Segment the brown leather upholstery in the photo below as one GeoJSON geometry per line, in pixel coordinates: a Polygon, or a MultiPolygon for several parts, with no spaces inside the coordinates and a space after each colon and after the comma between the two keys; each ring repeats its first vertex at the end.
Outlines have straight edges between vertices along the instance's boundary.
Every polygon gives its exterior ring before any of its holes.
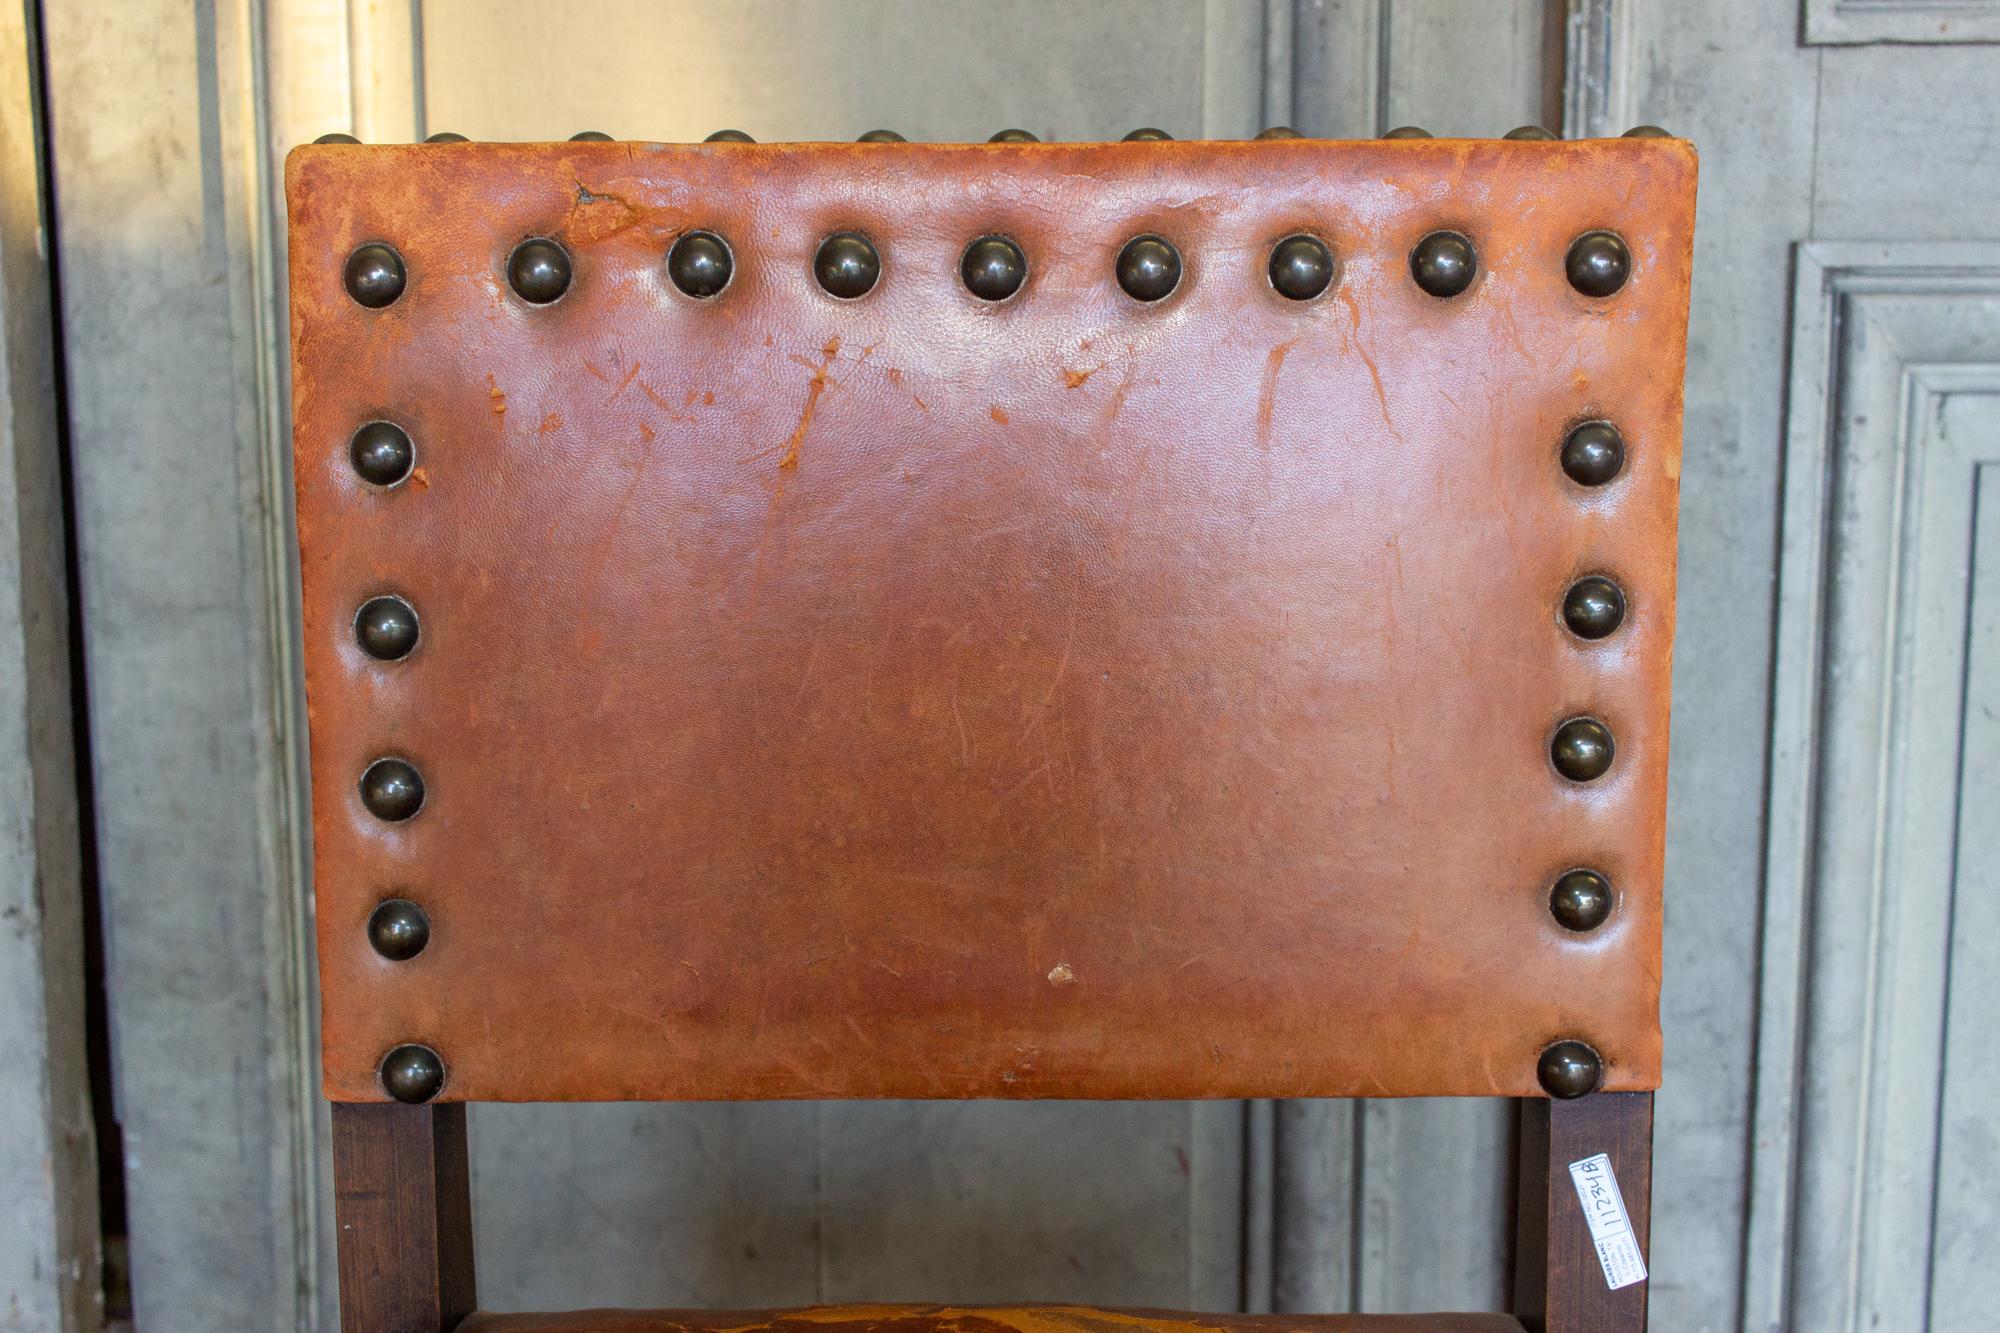
{"type": "Polygon", "coordinates": [[[986,1307],[859,1305],[780,1311],[588,1311],[560,1314],[476,1314],[459,1326],[458,1333],[1521,1333],[1522,1325],[1513,1316],[1493,1314],[1255,1316],[1102,1309],[1073,1306],[986,1307]]]}
{"type": "Polygon", "coordinates": [[[1695,159],[1679,140],[1562,143],[1441,141],[971,145],[303,147],[289,161],[297,470],[327,1094],[377,1101],[383,1052],[416,1041],[442,1054],[446,1099],[1537,1094],[1536,1054],[1558,1037],[1594,1044],[1613,1090],[1657,1085],[1661,867],[1682,377],[1695,159]],[[699,226],[728,238],[735,279],[708,302],[674,291],[661,261],[676,235],[699,226]],[[1287,301],[1265,276],[1272,244],[1297,230],[1324,236],[1341,265],[1326,297],[1287,301]],[[1450,226],[1475,240],[1480,277],[1449,301],[1419,291],[1406,258],[1424,233],[1450,226]],[[814,248],[841,228],[871,235],[884,261],[874,292],[839,302],[814,284],[814,248]],[[1119,247],[1147,230],[1170,237],[1187,264],[1176,294],[1143,306],[1113,280],[1119,247]],[[1620,478],[1586,491],[1557,466],[1564,431],[1594,416],[1615,421],[1630,450],[1620,478]],[[1590,228],[1620,231],[1634,255],[1624,291],[1589,300],[1564,280],[1565,248],[1590,228]],[[1021,243],[1031,278],[1015,299],[989,306],[959,281],[964,246],[994,231],[1021,243]],[[550,235],[575,256],[574,285],[543,308],[515,298],[502,271],[512,246],[550,235]],[[408,428],[419,467],[400,487],[372,488],[349,466],[349,435],[376,417],[408,428]],[[385,591],[416,605],[423,637],[406,661],[376,662],[356,647],[355,609],[385,591]],[[1631,603],[1623,628],[1595,644],[1568,635],[1556,611],[1570,581],[1612,574],[1631,603]],[[1607,873],[1618,897],[1608,925],[1572,936],[1550,918],[1549,882],[1579,864],[1607,873]],[[1608,722],[1618,747],[1608,775],[1579,785],[1551,767],[1552,729],[1580,713],[1608,722]],[[415,762],[428,787],[420,814],[387,824],[362,807],[356,779],[383,754],[415,762]],[[372,953],[363,923],[392,894],[421,901],[434,923],[429,949],[401,964],[372,953]],[[368,240],[396,246],[410,277],[394,305],[365,310],[343,291],[343,260],[368,240]]]}

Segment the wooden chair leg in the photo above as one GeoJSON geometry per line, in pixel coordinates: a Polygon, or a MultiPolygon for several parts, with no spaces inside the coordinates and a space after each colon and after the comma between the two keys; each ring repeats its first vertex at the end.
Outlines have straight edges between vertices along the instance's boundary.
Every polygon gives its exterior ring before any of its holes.
{"type": "Polygon", "coordinates": [[[1514,1313],[1532,1333],[1643,1333],[1647,1320],[1647,1281],[1611,1288],[1571,1173],[1571,1166],[1606,1153],[1642,1256],[1648,1251],[1653,1093],[1597,1093],[1571,1101],[1523,1099],[1520,1108],[1520,1156],[1514,1313]]]}
{"type": "Polygon", "coordinates": [[[476,1305],[465,1111],[463,1105],[335,1104],[332,1113],[341,1326],[343,1333],[449,1333],[476,1305]]]}

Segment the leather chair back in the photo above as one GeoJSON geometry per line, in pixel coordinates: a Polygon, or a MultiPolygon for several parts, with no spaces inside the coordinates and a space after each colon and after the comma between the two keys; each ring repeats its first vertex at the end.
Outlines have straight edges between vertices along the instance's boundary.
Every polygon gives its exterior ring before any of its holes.
{"type": "Polygon", "coordinates": [[[1662,854],[1683,368],[1696,162],[1680,140],[1582,142],[318,146],[289,160],[297,475],[327,1093],[337,1100],[1508,1095],[1657,1086],[1662,854]]]}

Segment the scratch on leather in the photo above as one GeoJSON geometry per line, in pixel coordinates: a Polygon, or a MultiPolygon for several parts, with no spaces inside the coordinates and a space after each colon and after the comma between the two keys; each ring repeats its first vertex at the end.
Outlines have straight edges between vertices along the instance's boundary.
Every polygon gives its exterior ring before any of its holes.
{"type": "Polygon", "coordinates": [[[1261,388],[1257,413],[1257,436],[1259,449],[1269,451],[1271,440],[1276,386],[1285,358],[1295,345],[1296,339],[1276,345],[1269,354],[1261,388]]]}
{"type": "Polygon", "coordinates": [[[1128,363],[1126,373],[1114,391],[1104,418],[1107,426],[1117,419],[1124,407],[1127,397],[1137,381],[1138,367],[1136,360],[1131,360],[1133,350],[1128,346],[1127,351],[1128,363]]]}
{"type": "Polygon", "coordinates": [[[615,403],[637,377],[641,368],[640,363],[635,359],[607,400],[607,405],[615,403]]]}
{"type": "Polygon", "coordinates": [[[827,371],[840,350],[840,339],[835,335],[822,348],[822,362],[814,369],[808,388],[807,398],[798,423],[790,438],[788,448],[778,465],[781,470],[796,470],[800,461],[802,444],[822,396],[829,383],[827,371]]]}
{"type": "Polygon", "coordinates": [[[1375,360],[1362,341],[1360,333],[1360,313],[1351,292],[1343,289],[1339,292],[1339,298],[1348,310],[1350,318],[1349,344],[1370,372],[1384,425],[1400,441],[1405,440],[1392,418],[1382,378],[1375,360]]]}

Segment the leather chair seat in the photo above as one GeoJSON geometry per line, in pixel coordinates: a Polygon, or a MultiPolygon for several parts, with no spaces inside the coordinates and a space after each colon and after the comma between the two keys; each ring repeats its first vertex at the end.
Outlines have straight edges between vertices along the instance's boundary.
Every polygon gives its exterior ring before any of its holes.
{"type": "Polygon", "coordinates": [[[777,1311],[595,1310],[564,1313],[475,1314],[459,1325],[457,1333],[1523,1333],[1523,1325],[1512,1316],[1497,1314],[1353,1315],[1229,1315],[1150,1310],[1120,1310],[1068,1305],[997,1307],[929,1305],[848,1305],[777,1311]]]}

